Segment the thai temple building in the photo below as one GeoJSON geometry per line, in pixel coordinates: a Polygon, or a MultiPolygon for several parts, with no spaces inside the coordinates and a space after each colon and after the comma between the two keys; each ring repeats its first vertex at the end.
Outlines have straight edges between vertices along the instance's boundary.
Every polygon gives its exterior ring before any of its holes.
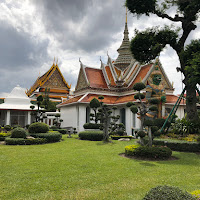
{"type": "Polygon", "coordinates": [[[9,125],[13,126],[15,125],[19,125],[22,127],[26,126],[27,124],[31,124],[31,123],[33,120],[31,114],[32,109],[29,107],[34,104],[31,104],[31,100],[25,93],[25,89],[21,88],[19,85],[15,87],[8,96],[4,99],[4,103],[0,104],[0,125],[9,125]]]}
{"type": "Polygon", "coordinates": [[[62,100],[62,98],[68,98],[71,86],[70,84],[69,86],[62,74],[57,64],[53,63],[53,64],[49,70],[44,74],[42,76],[38,77],[34,84],[32,85],[30,89],[26,91],[27,96],[31,98],[33,100],[38,99],[36,98],[40,95],[43,95],[47,89],[50,100],[56,102],[61,102],[62,100]]]}
{"type": "MultiPolygon", "coordinates": [[[[118,50],[118,56],[116,60],[114,60],[108,55],[107,63],[106,64],[101,61],[99,69],[87,66],[80,61],[80,70],[74,94],[74,97],[63,102],[57,106],[61,111],[63,121],[62,126],[66,127],[71,126],[76,127],[78,131],[84,130],[83,126],[87,121],[88,123],[90,118],[89,116],[90,112],[89,103],[93,98],[98,98],[100,96],[104,96],[103,102],[110,106],[116,106],[117,108],[115,115],[120,115],[120,122],[124,123],[128,135],[131,135],[134,129],[139,129],[140,123],[139,115],[132,113],[128,107],[126,107],[127,102],[133,102],[139,104],[138,100],[134,99],[134,95],[137,91],[133,91],[133,85],[138,82],[142,82],[146,85],[146,89],[142,92],[146,94],[146,98],[151,98],[152,91],[154,90],[155,96],[164,95],[166,96],[166,102],[159,105],[159,117],[165,117],[170,111],[179,97],[173,94],[174,89],[167,76],[158,58],[154,62],[143,65],[136,60],[135,60],[130,51],[130,45],[128,28],[127,23],[127,14],[126,19],[123,40],[118,50]]],[[[185,103],[182,101],[176,113],[181,119],[184,115],[185,103]]]]}

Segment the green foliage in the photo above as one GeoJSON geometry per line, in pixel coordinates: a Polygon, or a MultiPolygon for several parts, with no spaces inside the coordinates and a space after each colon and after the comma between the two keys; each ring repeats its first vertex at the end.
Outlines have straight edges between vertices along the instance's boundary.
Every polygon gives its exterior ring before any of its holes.
{"type": "Polygon", "coordinates": [[[156,4],[156,0],[136,0],[138,1],[132,0],[126,0],[126,5],[131,12],[133,13],[137,13],[138,15],[143,14],[150,15],[148,14],[154,12],[156,4]]]}
{"type": "Polygon", "coordinates": [[[4,141],[6,137],[10,136],[11,134],[10,130],[9,132],[0,132],[0,141],[4,141]]]}
{"type": "Polygon", "coordinates": [[[27,132],[22,128],[16,128],[12,130],[11,134],[11,138],[26,138],[27,134],[27,132]]]}
{"type": "Polygon", "coordinates": [[[125,133],[125,131],[121,129],[120,129],[116,131],[116,135],[123,136],[125,133]]]}
{"type": "Polygon", "coordinates": [[[173,150],[174,151],[192,152],[200,152],[200,144],[196,142],[183,142],[169,141],[161,140],[155,139],[157,140],[153,140],[153,144],[156,145],[161,145],[166,146],[173,150]]]}
{"type": "Polygon", "coordinates": [[[151,128],[151,132],[154,134],[157,130],[158,131],[159,128],[156,126],[152,126],[151,128]]]}
{"type": "Polygon", "coordinates": [[[37,98],[38,103],[39,102],[42,102],[43,100],[43,96],[41,95],[40,94],[37,98]]]}
{"type": "Polygon", "coordinates": [[[141,82],[137,83],[136,82],[133,86],[133,89],[137,91],[140,91],[144,89],[145,88],[146,88],[145,84],[141,82]]]}
{"type": "Polygon", "coordinates": [[[157,112],[158,111],[158,107],[156,106],[152,106],[148,108],[150,109],[148,110],[152,111],[156,111],[157,112]]]}
{"type": "Polygon", "coordinates": [[[138,135],[141,139],[142,138],[146,136],[146,133],[143,131],[138,131],[137,133],[137,137],[138,135]]]}
{"type": "Polygon", "coordinates": [[[200,84],[200,50],[200,40],[192,40],[192,42],[188,45],[186,47],[183,58],[184,58],[185,61],[187,66],[186,65],[186,70],[188,74],[189,78],[189,80],[190,84],[197,85],[195,84],[200,84]]]}
{"type": "Polygon", "coordinates": [[[126,107],[130,107],[134,105],[136,105],[132,102],[128,102],[126,105],[126,107]]]}
{"type": "Polygon", "coordinates": [[[190,194],[185,191],[180,190],[178,187],[171,186],[167,186],[166,185],[162,186],[158,186],[154,188],[151,189],[146,195],[143,199],[144,200],[162,200],[160,199],[167,200],[195,200],[195,198],[190,194]]]}
{"type": "Polygon", "coordinates": [[[8,137],[5,139],[6,145],[30,145],[39,144],[43,144],[47,142],[46,139],[40,138],[31,139],[17,138],[12,138],[8,137]]]}
{"type": "Polygon", "coordinates": [[[155,105],[159,103],[159,99],[155,98],[153,98],[149,100],[149,104],[150,103],[155,105]]]}
{"type": "Polygon", "coordinates": [[[5,125],[4,128],[6,131],[10,131],[11,130],[11,126],[9,125],[5,125]]]}
{"type": "Polygon", "coordinates": [[[47,133],[49,130],[49,126],[47,124],[40,122],[35,122],[37,123],[32,123],[29,127],[28,129],[29,133],[47,133]]]}
{"type": "Polygon", "coordinates": [[[99,103],[98,99],[94,98],[90,101],[90,107],[92,108],[96,108],[100,107],[100,101],[99,103]]]}
{"type": "Polygon", "coordinates": [[[125,155],[128,156],[132,156],[134,151],[136,151],[134,150],[140,146],[138,145],[134,145],[136,144],[132,145],[125,146],[125,155]]]}
{"type": "Polygon", "coordinates": [[[65,129],[54,129],[54,131],[56,131],[62,134],[67,134],[67,130],[65,129]]]}
{"type": "Polygon", "coordinates": [[[161,96],[161,102],[164,103],[166,102],[166,96],[161,96]]]}
{"type": "Polygon", "coordinates": [[[192,191],[191,194],[193,196],[198,200],[200,197],[200,190],[194,190],[196,191],[192,191]]]}
{"type": "Polygon", "coordinates": [[[146,119],[145,118],[144,125],[144,126],[148,126],[149,127],[154,126],[154,122],[152,120],[146,119]]]}
{"type": "Polygon", "coordinates": [[[163,125],[165,123],[165,119],[161,118],[156,119],[154,121],[154,125],[158,127],[160,129],[163,125]]]}
{"type": "Polygon", "coordinates": [[[200,134],[200,128],[199,124],[200,122],[199,120],[197,121],[188,120],[185,115],[185,117],[181,119],[178,119],[174,122],[176,123],[173,123],[171,127],[173,133],[174,132],[176,134],[182,135],[195,134],[200,134]]]}
{"type": "Polygon", "coordinates": [[[135,114],[139,111],[138,110],[137,106],[134,105],[130,107],[131,112],[135,114]]]}
{"type": "Polygon", "coordinates": [[[30,135],[33,137],[37,138],[41,138],[46,139],[47,143],[59,142],[61,140],[62,136],[62,134],[58,132],[54,131],[55,132],[40,133],[31,133],[30,135]]]}
{"type": "Polygon", "coordinates": [[[134,95],[135,100],[136,99],[141,99],[139,98],[144,99],[145,97],[145,95],[141,93],[138,93],[134,95]]]}
{"type": "Polygon", "coordinates": [[[100,124],[92,123],[86,123],[83,125],[84,129],[99,129],[100,128],[100,124]]]}
{"type": "Polygon", "coordinates": [[[159,146],[151,146],[153,147],[145,146],[141,146],[137,148],[133,151],[133,155],[139,157],[145,158],[158,159],[167,159],[171,157],[172,153],[171,149],[167,147],[159,146]]]}
{"type": "Polygon", "coordinates": [[[103,131],[81,131],[83,132],[79,132],[79,138],[82,140],[88,140],[95,141],[99,141],[103,140],[103,131]]]}

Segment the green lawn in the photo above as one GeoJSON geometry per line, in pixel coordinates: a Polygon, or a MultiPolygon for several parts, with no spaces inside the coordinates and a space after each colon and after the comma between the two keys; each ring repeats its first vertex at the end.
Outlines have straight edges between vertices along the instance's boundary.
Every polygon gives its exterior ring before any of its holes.
{"type": "Polygon", "coordinates": [[[126,142],[122,141],[115,141],[109,144],[103,144],[102,142],[82,141],[75,138],[68,138],[64,136],[64,141],[57,143],[43,145],[21,146],[12,146],[0,145],[0,199],[3,200],[28,200],[26,199],[43,200],[71,200],[69,199],[78,200],[85,199],[96,200],[100,199],[111,200],[141,200],[142,198],[149,189],[156,186],[165,184],[179,187],[190,192],[194,190],[200,189],[200,155],[193,153],[187,153],[173,152],[173,155],[179,158],[179,160],[167,161],[149,161],[133,160],[119,156],[119,153],[124,153],[124,147],[133,143],[133,141],[126,142]]]}

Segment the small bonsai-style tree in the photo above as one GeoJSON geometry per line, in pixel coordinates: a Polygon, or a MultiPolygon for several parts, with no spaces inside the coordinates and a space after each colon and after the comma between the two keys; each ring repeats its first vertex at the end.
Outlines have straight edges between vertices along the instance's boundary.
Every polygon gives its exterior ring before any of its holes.
{"type": "Polygon", "coordinates": [[[55,118],[53,124],[58,128],[60,128],[61,124],[61,122],[63,122],[62,118],[61,120],[60,117],[61,116],[58,112],[55,116],[55,118]]]}
{"type": "Polygon", "coordinates": [[[94,98],[90,101],[90,108],[92,108],[94,112],[94,115],[92,112],[90,115],[91,118],[90,119],[95,121],[96,125],[98,123],[99,117],[98,119],[98,114],[97,110],[100,106],[100,101],[99,103],[98,99],[94,98]]]}

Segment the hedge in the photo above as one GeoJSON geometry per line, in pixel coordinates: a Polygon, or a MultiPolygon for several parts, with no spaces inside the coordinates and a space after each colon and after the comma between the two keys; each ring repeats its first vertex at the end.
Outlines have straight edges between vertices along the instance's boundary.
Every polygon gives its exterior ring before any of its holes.
{"type": "Polygon", "coordinates": [[[178,187],[171,186],[167,186],[166,185],[162,186],[158,186],[154,188],[151,189],[146,195],[143,199],[144,200],[195,200],[196,198],[192,196],[192,195],[185,191],[180,190],[178,187]]]}
{"type": "Polygon", "coordinates": [[[11,132],[6,132],[8,133],[2,132],[0,132],[0,141],[4,141],[6,137],[10,136],[11,134],[11,132]]]}
{"type": "Polygon", "coordinates": [[[131,145],[130,149],[129,146],[126,146],[125,149],[125,154],[131,156],[142,157],[142,158],[159,159],[167,159],[171,157],[172,153],[171,149],[167,147],[159,146],[151,146],[153,147],[145,146],[141,146],[137,147],[136,145],[131,145]]]}
{"type": "Polygon", "coordinates": [[[176,151],[191,152],[200,152],[200,143],[194,142],[175,142],[171,141],[157,140],[153,140],[153,144],[156,145],[160,145],[169,147],[171,150],[176,151]]]}
{"type": "Polygon", "coordinates": [[[42,138],[46,139],[47,143],[57,142],[61,140],[62,136],[62,134],[58,132],[49,132],[47,133],[31,133],[30,135],[33,137],[38,138],[42,138]]]}
{"type": "Polygon", "coordinates": [[[99,129],[100,128],[100,124],[90,123],[86,123],[83,125],[84,129],[99,129]]]}
{"type": "Polygon", "coordinates": [[[8,137],[5,139],[6,145],[28,145],[39,144],[43,144],[47,142],[47,140],[43,138],[28,139],[20,138],[12,138],[8,137]]]}
{"type": "Polygon", "coordinates": [[[88,140],[95,141],[99,141],[103,140],[103,131],[81,131],[83,132],[79,132],[79,138],[82,140],[88,140]]]}
{"type": "Polygon", "coordinates": [[[67,130],[65,129],[53,129],[53,131],[56,131],[61,133],[62,134],[67,134],[67,130]]]}

